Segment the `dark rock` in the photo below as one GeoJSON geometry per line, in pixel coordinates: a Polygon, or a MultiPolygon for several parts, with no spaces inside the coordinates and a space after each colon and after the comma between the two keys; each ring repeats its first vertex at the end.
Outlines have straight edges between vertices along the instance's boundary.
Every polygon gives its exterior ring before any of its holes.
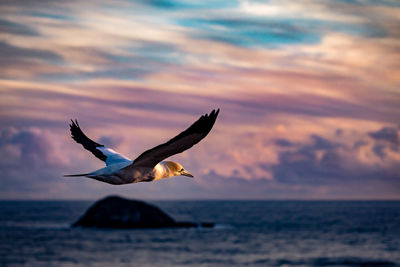
{"type": "Polygon", "coordinates": [[[130,200],[115,196],[110,196],[97,202],[76,222],[71,226],[106,228],[154,228],[177,227],[213,227],[214,223],[201,223],[199,224],[191,222],[177,222],[163,211],[157,207],[138,200],[130,200]]]}

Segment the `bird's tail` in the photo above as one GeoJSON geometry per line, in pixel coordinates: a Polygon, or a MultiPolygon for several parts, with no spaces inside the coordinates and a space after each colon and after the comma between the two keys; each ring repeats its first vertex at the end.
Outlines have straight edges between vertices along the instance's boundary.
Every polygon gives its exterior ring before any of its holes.
{"type": "Polygon", "coordinates": [[[87,174],[78,174],[64,175],[64,177],[75,177],[86,176],[90,173],[85,173],[87,174]]]}

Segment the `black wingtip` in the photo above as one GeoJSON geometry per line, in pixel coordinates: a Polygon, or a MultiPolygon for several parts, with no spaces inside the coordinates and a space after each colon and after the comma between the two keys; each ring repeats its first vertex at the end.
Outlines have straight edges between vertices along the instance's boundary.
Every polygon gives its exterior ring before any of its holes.
{"type": "Polygon", "coordinates": [[[219,108],[217,109],[213,109],[209,114],[205,114],[204,117],[208,118],[209,117],[215,117],[215,119],[218,115],[220,110],[219,108]]]}
{"type": "Polygon", "coordinates": [[[73,120],[72,118],[71,120],[70,129],[71,137],[73,140],[80,144],[86,149],[88,150],[101,160],[105,161],[107,157],[100,151],[95,148],[102,146],[104,146],[100,144],[95,142],[86,136],[81,129],[77,120],[77,119],[73,120]]]}
{"type": "Polygon", "coordinates": [[[74,119],[70,119],[71,123],[70,125],[69,123],[70,128],[71,128],[75,127],[80,128],[78,123],[77,119],[73,120],[74,119]]]}
{"type": "Polygon", "coordinates": [[[203,131],[203,138],[210,132],[213,127],[215,123],[220,110],[219,107],[218,109],[214,109],[208,114],[203,115],[199,120],[199,121],[203,121],[196,127],[199,127],[203,131]]]}
{"type": "Polygon", "coordinates": [[[80,130],[79,124],[78,123],[76,118],[75,121],[72,119],[71,120],[71,124],[69,125],[70,127],[71,137],[76,141],[77,141],[75,137],[76,136],[76,132],[80,130]]]}
{"type": "Polygon", "coordinates": [[[211,112],[214,113],[215,117],[217,117],[220,111],[219,107],[216,111],[215,109],[211,112]]]}
{"type": "Polygon", "coordinates": [[[216,109],[213,109],[209,116],[213,118],[214,118],[215,121],[220,111],[219,107],[218,109],[214,110],[216,109]]]}

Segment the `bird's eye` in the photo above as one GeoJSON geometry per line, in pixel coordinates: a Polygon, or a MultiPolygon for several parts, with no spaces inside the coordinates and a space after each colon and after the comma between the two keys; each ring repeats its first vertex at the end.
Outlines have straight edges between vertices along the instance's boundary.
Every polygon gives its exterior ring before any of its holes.
{"type": "Polygon", "coordinates": [[[179,172],[183,172],[184,170],[184,169],[183,167],[180,171],[179,169],[179,172]]]}

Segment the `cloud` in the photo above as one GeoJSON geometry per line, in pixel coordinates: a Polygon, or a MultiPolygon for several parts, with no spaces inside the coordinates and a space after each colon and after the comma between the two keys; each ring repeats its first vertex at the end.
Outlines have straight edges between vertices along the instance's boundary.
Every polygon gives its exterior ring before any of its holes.
{"type": "Polygon", "coordinates": [[[398,129],[391,127],[384,127],[379,130],[370,132],[368,134],[375,142],[373,149],[374,153],[383,160],[386,160],[395,154],[399,152],[400,145],[399,138],[398,129]]]}
{"type": "Polygon", "coordinates": [[[53,196],[55,199],[63,189],[59,182],[60,170],[70,165],[70,158],[66,156],[61,149],[53,134],[48,131],[35,128],[30,128],[20,129],[9,127],[2,130],[0,136],[0,155],[3,160],[0,165],[1,176],[0,179],[0,195],[4,198],[42,198],[45,196],[53,196]]]}
{"type": "MultiPolygon", "coordinates": [[[[281,152],[279,155],[279,163],[271,168],[275,179],[282,183],[289,184],[328,184],[331,182],[336,182],[336,179],[340,179],[344,175],[349,175],[347,171],[339,170],[342,168],[338,151],[337,145],[328,140],[316,135],[311,137],[311,144],[301,144],[294,150],[281,152]],[[335,180],[331,181],[333,176],[335,180]]],[[[266,166],[267,169],[270,166],[266,166]]]]}
{"type": "Polygon", "coordinates": [[[163,9],[169,9],[176,8],[180,6],[177,2],[169,0],[148,0],[144,1],[144,3],[152,7],[163,9]]]}
{"type": "MultiPolygon", "coordinates": [[[[344,139],[338,136],[336,142],[317,135],[311,135],[308,143],[297,143],[295,148],[291,147],[283,151],[279,152],[279,163],[274,165],[262,165],[264,168],[271,169],[274,179],[279,183],[291,185],[299,185],[313,187],[323,186],[332,187],[348,187],[354,190],[366,190],[374,185],[386,188],[391,185],[395,188],[399,188],[400,182],[399,168],[400,158],[399,150],[390,154],[385,151],[390,150],[390,144],[379,144],[375,138],[373,142],[365,137],[371,133],[367,133],[355,140],[354,143],[343,143],[344,139]]],[[[382,133],[388,131],[384,128],[375,132],[375,136],[387,138],[388,136],[382,133]]],[[[330,189],[326,189],[328,195],[330,189]]]]}
{"type": "Polygon", "coordinates": [[[308,30],[310,28],[299,27],[297,21],[287,21],[263,20],[251,18],[236,17],[227,18],[222,16],[215,18],[188,18],[180,20],[180,25],[197,29],[196,33],[191,35],[195,38],[212,40],[218,42],[225,42],[229,44],[248,47],[258,47],[263,46],[273,48],[282,45],[301,43],[315,43],[319,41],[319,35],[308,30]]]}
{"type": "Polygon", "coordinates": [[[58,71],[61,72],[63,68],[59,66],[64,63],[63,57],[53,52],[45,49],[25,48],[12,45],[0,41],[0,56],[1,58],[0,65],[4,70],[0,76],[0,78],[7,79],[33,77],[37,77],[45,73],[49,74],[53,74],[58,71]]]}
{"type": "Polygon", "coordinates": [[[58,55],[52,52],[46,50],[36,49],[30,49],[13,46],[3,42],[0,42],[0,55],[2,58],[2,63],[7,62],[14,62],[20,60],[27,60],[25,59],[32,60],[30,59],[37,60],[47,60],[55,62],[59,62],[63,59],[58,55]]]}
{"type": "Polygon", "coordinates": [[[266,4],[259,1],[147,1],[140,3],[122,0],[114,3],[111,9],[108,3],[95,1],[76,2],[31,0],[27,2],[1,1],[0,39],[1,75],[0,123],[3,127],[1,153],[7,155],[2,166],[7,182],[1,196],[18,197],[27,192],[33,197],[96,197],[109,192],[170,198],[185,193],[186,197],[219,196],[266,197],[293,196],[344,197],[359,192],[358,198],[369,197],[375,187],[377,197],[390,193],[390,197],[400,196],[395,186],[398,180],[399,145],[398,128],[400,115],[399,102],[399,7],[390,2],[354,1],[270,1],[266,4]],[[221,115],[212,133],[206,140],[187,152],[173,157],[200,178],[194,181],[174,179],[157,184],[129,186],[117,189],[86,180],[62,180],[60,174],[93,170],[103,165],[70,139],[67,125],[70,118],[77,118],[90,137],[132,157],[174,136],[203,114],[217,107],[221,108],[221,115]]]}
{"type": "Polygon", "coordinates": [[[2,158],[6,160],[6,163],[2,164],[3,169],[9,167],[15,169],[26,169],[35,171],[44,168],[55,168],[55,169],[68,164],[68,159],[64,157],[61,152],[56,149],[50,133],[41,130],[37,128],[31,128],[19,130],[12,128],[7,128],[2,130],[0,137],[0,149],[2,156],[2,158]]]}
{"type": "Polygon", "coordinates": [[[5,20],[1,19],[0,22],[0,32],[3,33],[13,34],[20,35],[36,36],[39,34],[33,28],[26,25],[8,21],[9,20],[5,20]]]}
{"type": "Polygon", "coordinates": [[[281,139],[277,139],[274,141],[275,145],[282,147],[290,147],[294,145],[291,141],[285,139],[279,138],[281,139]]]}
{"type": "Polygon", "coordinates": [[[380,140],[384,141],[397,145],[399,144],[399,138],[398,129],[397,129],[393,127],[385,127],[375,132],[371,132],[370,131],[369,136],[376,140],[380,140]]]}
{"type": "MultiPolygon", "coordinates": [[[[197,176],[194,180],[175,178],[148,185],[132,185],[118,188],[86,179],[63,179],[60,174],[83,170],[90,170],[103,165],[70,139],[68,146],[61,146],[64,140],[50,132],[34,128],[24,129],[6,128],[1,133],[0,152],[5,160],[1,166],[3,175],[1,180],[3,197],[14,198],[23,195],[35,198],[49,197],[68,198],[96,198],[106,194],[117,193],[130,197],[154,198],[221,199],[237,198],[252,199],[276,198],[280,199],[345,198],[367,198],[395,197],[399,193],[397,189],[400,181],[398,165],[400,161],[399,151],[387,154],[385,159],[381,159],[374,151],[374,147],[380,140],[369,138],[368,133],[361,134],[350,143],[346,137],[352,132],[345,131],[339,136],[333,134],[328,138],[312,133],[307,140],[301,141],[283,138],[273,139],[278,149],[260,139],[262,150],[271,150],[277,154],[277,161],[268,163],[261,154],[254,158],[246,156],[247,151],[241,150],[247,143],[256,145],[258,136],[249,135],[248,139],[242,139],[242,144],[238,143],[241,161],[236,158],[226,158],[233,168],[231,173],[226,172],[224,161],[220,156],[228,156],[233,150],[222,151],[219,146],[218,130],[206,140],[189,151],[174,157],[197,176]],[[242,176],[243,171],[250,175],[250,179],[242,176]],[[362,158],[362,153],[368,156],[368,161],[362,158]],[[271,172],[271,178],[266,174],[271,172]],[[218,143],[212,144],[215,139],[218,143]]],[[[113,147],[126,146],[129,141],[116,139],[114,133],[112,138],[105,135],[99,138],[90,130],[86,133],[96,141],[104,142],[113,147]]],[[[382,144],[385,151],[389,148],[389,142],[382,144]]],[[[248,152],[257,150],[250,147],[248,152]]]]}

